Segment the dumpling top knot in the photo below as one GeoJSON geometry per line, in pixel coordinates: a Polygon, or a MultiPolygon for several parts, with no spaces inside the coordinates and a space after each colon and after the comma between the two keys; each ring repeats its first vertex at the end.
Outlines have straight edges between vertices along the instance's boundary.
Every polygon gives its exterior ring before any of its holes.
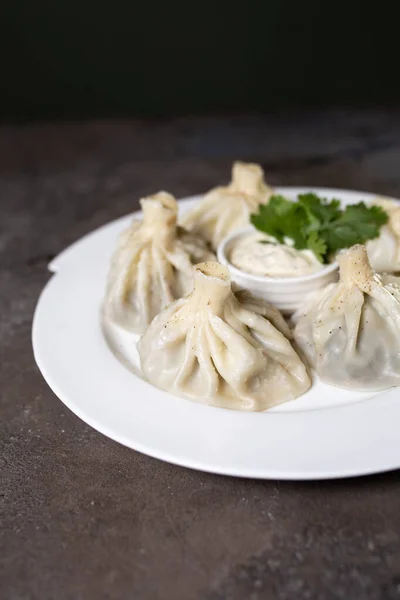
{"type": "Polygon", "coordinates": [[[211,261],[197,264],[194,268],[194,287],[192,294],[199,308],[204,308],[212,311],[217,315],[222,309],[225,301],[231,294],[231,283],[230,274],[228,268],[217,262],[211,261]]]}
{"type": "Polygon", "coordinates": [[[271,190],[266,184],[264,180],[264,172],[261,166],[255,163],[246,163],[237,161],[233,164],[232,171],[232,181],[230,185],[232,190],[255,196],[256,197],[267,195],[269,194],[271,190]]]}
{"type": "Polygon", "coordinates": [[[169,242],[175,238],[176,234],[178,207],[176,200],[171,194],[161,191],[151,196],[141,199],[140,202],[143,214],[143,234],[148,234],[150,238],[156,231],[156,236],[155,241],[162,243],[169,242]]]}
{"type": "Polygon", "coordinates": [[[338,261],[340,268],[340,281],[346,286],[350,287],[354,284],[363,291],[368,293],[371,288],[371,284],[374,280],[375,274],[370,264],[365,246],[358,244],[339,254],[338,261]]]}
{"type": "Polygon", "coordinates": [[[141,199],[140,204],[142,208],[144,220],[152,217],[163,220],[168,217],[173,221],[176,221],[178,209],[177,201],[172,195],[165,191],[161,191],[153,195],[141,199]]]}

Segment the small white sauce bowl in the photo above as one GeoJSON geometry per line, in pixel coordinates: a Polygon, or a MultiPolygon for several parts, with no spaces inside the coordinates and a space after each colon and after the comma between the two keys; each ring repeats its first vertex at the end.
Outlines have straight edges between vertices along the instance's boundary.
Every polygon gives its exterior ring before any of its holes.
{"type": "Polygon", "coordinates": [[[284,313],[289,314],[294,312],[303,306],[307,296],[330,283],[338,280],[338,263],[334,262],[309,275],[294,277],[272,277],[250,274],[232,265],[229,260],[230,251],[239,238],[255,230],[247,228],[235,232],[226,237],[220,244],[217,250],[218,261],[229,268],[232,282],[242,289],[244,289],[274,305],[284,313]]]}

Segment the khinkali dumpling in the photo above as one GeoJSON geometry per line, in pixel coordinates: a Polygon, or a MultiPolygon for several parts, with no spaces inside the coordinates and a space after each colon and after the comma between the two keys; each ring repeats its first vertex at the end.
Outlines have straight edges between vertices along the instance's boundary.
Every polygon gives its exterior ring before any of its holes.
{"type": "Polygon", "coordinates": [[[173,196],[165,192],[161,192],[140,201],[143,213],[143,220],[135,220],[127,230],[121,234],[117,248],[111,262],[103,310],[105,317],[134,332],[141,333],[156,315],[167,305],[191,291],[193,285],[192,276],[192,265],[200,260],[214,260],[214,254],[208,250],[206,243],[200,238],[177,226],[177,203],[173,196]]]}
{"type": "Polygon", "coordinates": [[[389,199],[379,198],[372,203],[381,207],[388,215],[389,219],[386,225],[381,226],[380,234],[378,238],[368,241],[366,245],[368,256],[372,267],[378,272],[386,272],[391,273],[400,271],[400,204],[389,199]]]}
{"type": "Polygon", "coordinates": [[[340,268],[340,282],[330,284],[312,300],[306,309],[294,316],[296,324],[294,331],[295,340],[322,380],[337,387],[370,390],[383,389],[400,384],[400,279],[391,275],[376,275],[370,265],[365,247],[357,244],[338,256],[340,268]]]}
{"type": "MultiPolygon", "coordinates": [[[[138,347],[142,371],[147,380],[158,387],[174,394],[215,406],[250,411],[260,411],[297,397],[310,387],[310,381],[305,367],[288,340],[262,313],[260,302],[244,295],[242,303],[232,293],[228,268],[216,262],[199,263],[194,269],[194,288],[190,295],[175,302],[160,313],[152,322],[139,342],[138,347]]],[[[279,321],[278,326],[286,327],[279,321]]]]}
{"type": "Polygon", "coordinates": [[[228,186],[218,187],[208,192],[203,199],[194,209],[183,216],[182,223],[186,228],[199,234],[211,243],[212,247],[216,249],[221,240],[234,230],[244,227],[249,224],[249,217],[251,213],[256,212],[259,204],[267,202],[274,191],[265,183],[263,170],[259,164],[235,162],[232,169],[232,181],[228,186]]]}

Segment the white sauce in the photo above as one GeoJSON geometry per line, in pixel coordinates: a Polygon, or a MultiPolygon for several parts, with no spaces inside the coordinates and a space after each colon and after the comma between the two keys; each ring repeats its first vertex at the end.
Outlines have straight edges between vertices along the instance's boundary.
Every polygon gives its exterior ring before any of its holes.
{"type": "Polygon", "coordinates": [[[230,252],[228,258],[233,265],[241,270],[251,274],[273,277],[293,277],[311,274],[320,270],[324,267],[310,250],[297,250],[289,245],[276,243],[262,233],[255,232],[243,235],[236,242],[230,252]],[[261,243],[262,240],[267,243],[261,243]]]}

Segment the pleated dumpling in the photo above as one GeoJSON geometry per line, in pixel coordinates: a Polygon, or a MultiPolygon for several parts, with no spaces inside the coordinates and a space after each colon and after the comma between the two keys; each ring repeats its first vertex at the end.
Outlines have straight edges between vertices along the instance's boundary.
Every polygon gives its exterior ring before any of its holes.
{"type": "Polygon", "coordinates": [[[265,183],[263,170],[259,164],[235,162],[232,169],[232,181],[228,186],[212,189],[194,209],[183,216],[182,223],[186,228],[202,236],[216,249],[222,239],[234,230],[244,227],[249,224],[250,214],[257,211],[258,205],[268,201],[274,190],[265,183]]]}
{"type": "MultiPolygon", "coordinates": [[[[260,302],[244,295],[241,302],[232,293],[228,268],[216,262],[207,262],[194,266],[194,288],[190,295],[175,302],[160,313],[152,322],[140,340],[138,346],[142,371],[147,380],[160,388],[180,396],[215,406],[250,411],[260,411],[297,397],[310,387],[310,381],[305,367],[288,340],[264,315],[260,302]]],[[[276,322],[279,327],[285,329],[284,321],[281,316],[276,322]]],[[[276,320],[276,310],[270,313],[276,320]]]]}
{"type": "Polygon", "coordinates": [[[193,285],[192,276],[192,265],[200,260],[214,260],[214,254],[209,251],[203,239],[192,234],[177,226],[177,203],[173,196],[163,191],[140,201],[143,213],[143,220],[135,220],[131,225],[120,237],[118,245],[111,262],[103,308],[103,316],[133,332],[141,333],[156,315],[167,305],[191,291],[193,285]]]}
{"type": "Polygon", "coordinates": [[[322,380],[332,385],[342,388],[368,390],[377,390],[399,385],[400,381],[400,279],[391,275],[376,275],[370,265],[365,247],[357,244],[339,255],[340,273],[340,282],[330,284],[312,300],[306,308],[293,317],[296,324],[294,331],[295,340],[322,380]]]}
{"type": "Polygon", "coordinates": [[[378,198],[372,203],[381,207],[388,214],[388,220],[387,224],[382,226],[379,237],[371,240],[366,243],[366,247],[371,266],[378,272],[394,273],[400,271],[400,204],[392,200],[383,198],[378,198]]]}

